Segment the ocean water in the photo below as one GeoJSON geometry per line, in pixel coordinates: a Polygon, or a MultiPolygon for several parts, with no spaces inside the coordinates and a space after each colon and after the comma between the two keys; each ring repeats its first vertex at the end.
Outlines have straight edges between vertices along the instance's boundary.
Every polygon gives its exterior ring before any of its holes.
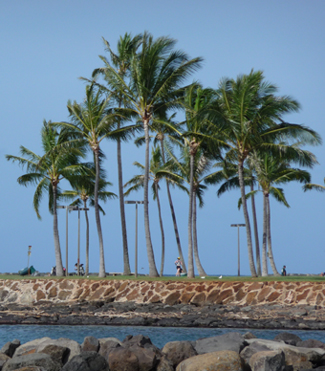
{"type": "MultiPolygon", "coordinates": [[[[44,337],[49,337],[53,339],[64,338],[68,338],[76,341],[81,344],[86,336],[93,336],[97,338],[115,337],[122,341],[128,335],[136,335],[141,334],[149,337],[154,345],[161,349],[167,342],[186,340],[192,341],[197,339],[215,336],[230,332],[238,332],[242,334],[249,332],[253,333],[256,337],[266,339],[273,340],[276,335],[285,330],[226,329],[222,328],[186,328],[126,326],[66,326],[34,325],[0,325],[0,348],[6,343],[15,339],[19,339],[22,344],[32,340],[44,337]]],[[[314,339],[319,340],[325,343],[325,331],[306,331],[300,330],[292,331],[288,331],[289,332],[298,336],[303,340],[314,339]]]]}

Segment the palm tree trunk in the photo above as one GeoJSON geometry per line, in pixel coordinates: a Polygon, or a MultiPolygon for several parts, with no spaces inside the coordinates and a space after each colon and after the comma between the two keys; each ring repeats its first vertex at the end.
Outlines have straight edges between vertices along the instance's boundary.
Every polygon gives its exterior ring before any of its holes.
{"type": "MultiPolygon", "coordinates": [[[[187,271],[182,251],[181,243],[179,235],[178,227],[175,213],[173,204],[168,180],[166,178],[166,184],[168,199],[172,217],[175,235],[178,251],[178,255],[183,263],[183,272],[186,273],[187,271]]],[[[163,162],[165,165],[165,161],[164,146],[163,141],[161,141],[161,150],[163,162]]]]}
{"type": "Polygon", "coordinates": [[[274,276],[280,276],[279,272],[278,272],[274,261],[272,248],[271,237],[271,227],[270,218],[271,220],[270,213],[270,203],[269,196],[268,194],[266,198],[267,210],[267,227],[268,247],[268,254],[270,262],[270,263],[274,276]]]}
{"type": "Polygon", "coordinates": [[[197,211],[196,192],[194,188],[193,190],[193,218],[192,222],[193,226],[193,244],[194,256],[197,269],[200,276],[206,276],[206,273],[201,264],[198,251],[197,229],[197,211]]]}
{"type": "Polygon", "coordinates": [[[95,180],[94,204],[95,208],[95,216],[98,234],[99,242],[99,251],[100,255],[99,270],[99,277],[103,278],[104,277],[106,276],[105,268],[104,251],[104,246],[103,241],[101,224],[99,211],[98,200],[99,175],[99,148],[98,148],[94,150],[95,158],[96,173],[95,180]]]}
{"type": "MultiPolygon", "coordinates": [[[[86,260],[85,275],[87,276],[89,273],[89,220],[87,210],[86,210],[85,210],[86,228],[86,260]]],[[[84,200],[84,208],[86,209],[87,207],[87,202],[88,201],[84,200]]]]}
{"type": "Polygon", "coordinates": [[[189,201],[189,205],[188,226],[188,278],[193,278],[195,277],[194,273],[193,254],[193,242],[192,231],[193,209],[193,178],[194,160],[194,156],[192,153],[190,156],[190,182],[189,201]]]}
{"type": "Polygon", "coordinates": [[[267,276],[268,275],[267,256],[267,203],[265,195],[263,191],[263,237],[262,256],[262,274],[263,276],[267,276]]]}
{"type": "MultiPolygon", "coordinates": [[[[118,173],[118,181],[119,199],[120,213],[122,233],[123,249],[123,264],[124,266],[123,275],[130,275],[131,271],[130,268],[128,248],[127,235],[124,200],[123,185],[122,159],[121,152],[121,142],[119,138],[117,141],[117,151],[118,173]]],[[[120,127],[120,123],[118,120],[118,130],[120,127]]],[[[119,101],[119,107],[122,105],[119,101]]]]}
{"type": "Polygon", "coordinates": [[[161,260],[160,275],[162,278],[163,274],[165,258],[165,240],[163,224],[161,212],[160,200],[159,197],[158,184],[156,181],[155,185],[155,189],[157,200],[158,211],[160,227],[161,231],[161,260]]]}
{"type": "Polygon", "coordinates": [[[145,232],[147,251],[148,260],[149,268],[149,277],[158,277],[158,272],[156,267],[154,255],[151,238],[150,231],[149,219],[148,196],[149,171],[149,119],[144,119],[143,123],[144,127],[146,148],[145,149],[145,163],[144,186],[144,216],[145,232]]]}
{"type": "MultiPolygon", "coordinates": [[[[256,260],[256,264],[257,272],[258,276],[261,276],[261,268],[260,251],[258,233],[257,218],[256,214],[255,197],[253,193],[251,198],[252,210],[253,219],[254,231],[255,242],[256,260]]],[[[251,191],[254,191],[254,186],[252,182],[251,185],[251,191]]]]}
{"type": "Polygon", "coordinates": [[[56,269],[56,275],[59,276],[63,276],[63,270],[61,253],[59,235],[58,229],[57,210],[57,187],[56,185],[52,185],[53,195],[53,225],[54,245],[55,249],[56,269]]]}
{"type": "Polygon", "coordinates": [[[249,264],[252,277],[257,277],[256,273],[253,254],[252,243],[251,230],[249,217],[247,208],[247,204],[245,194],[245,187],[243,177],[243,161],[239,161],[238,166],[238,171],[239,181],[241,193],[242,202],[244,215],[246,227],[247,242],[248,254],[249,264]]]}

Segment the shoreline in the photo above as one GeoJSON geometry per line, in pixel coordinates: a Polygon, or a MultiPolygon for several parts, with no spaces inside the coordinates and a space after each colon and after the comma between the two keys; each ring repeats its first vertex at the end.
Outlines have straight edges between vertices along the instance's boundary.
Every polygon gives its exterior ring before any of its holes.
{"type": "Polygon", "coordinates": [[[92,303],[84,302],[85,303],[47,304],[39,304],[31,306],[12,304],[0,306],[0,325],[77,325],[134,326],[189,328],[261,329],[276,330],[325,330],[325,314],[321,307],[302,305],[297,306],[267,305],[241,306],[219,305],[196,306],[189,304],[177,304],[172,306],[163,304],[138,304],[126,302],[122,303],[108,303],[100,302],[92,303]]]}

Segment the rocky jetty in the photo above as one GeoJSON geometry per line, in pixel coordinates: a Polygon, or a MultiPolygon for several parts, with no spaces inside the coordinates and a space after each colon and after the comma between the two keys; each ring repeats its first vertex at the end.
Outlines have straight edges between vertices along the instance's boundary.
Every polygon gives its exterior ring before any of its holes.
{"type": "Polygon", "coordinates": [[[5,371],[19,370],[24,371],[148,371],[254,371],[272,371],[323,370],[325,366],[325,343],[314,340],[302,341],[298,336],[285,332],[280,334],[273,340],[265,340],[254,337],[251,333],[241,334],[234,332],[223,335],[191,341],[175,341],[166,343],[161,349],[157,348],[148,337],[141,335],[133,336],[129,335],[122,341],[115,338],[104,338],[100,339],[90,336],[86,337],[82,344],[72,340],[63,338],[57,339],[43,338],[20,344],[19,340],[14,340],[4,345],[0,351],[0,370],[5,371]]]}

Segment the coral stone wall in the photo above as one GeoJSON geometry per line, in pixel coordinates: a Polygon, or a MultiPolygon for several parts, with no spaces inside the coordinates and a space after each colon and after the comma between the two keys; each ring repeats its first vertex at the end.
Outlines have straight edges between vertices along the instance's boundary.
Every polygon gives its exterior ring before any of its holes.
{"type": "Polygon", "coordinates": [[[120,302],[127,301],[132,301],[136,303],[163,303],[171,305],[179,303],[191,303],[196,305],[215,304],[248,305],[265,304],[303,304],[325,306],[325,283],[291,282],[225,282],[219,281],[215,282],[207,281],[198,282],[172,281],[163,282],[155,281],[90,280],[86,279],[77,280],[61,279],[26,279],[17,281],[9,280],[0,280],[0,303],[32,304],[36,302],[50,302],[95,301],[99,300],[120,302]]]}

